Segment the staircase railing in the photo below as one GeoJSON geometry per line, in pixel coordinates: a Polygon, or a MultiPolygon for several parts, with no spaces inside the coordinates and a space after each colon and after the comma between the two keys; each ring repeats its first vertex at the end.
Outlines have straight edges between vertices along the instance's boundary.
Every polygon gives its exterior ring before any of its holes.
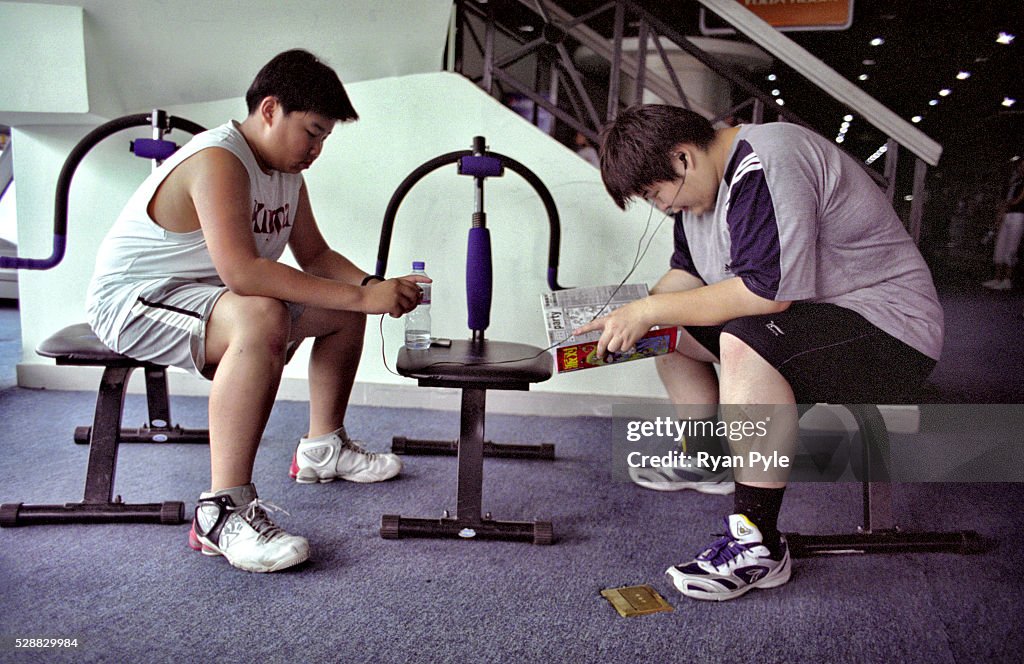
{"type": "MultiPolygon", "coordinates": [[[[666,21],[631,0],[610,0],[576,17],[556,0],[457,0],[448,57],[450,68],[466,75],[491,95],[517,94],[531,102],[535,125],[547,114],[596,143],[601,128],[625,106],[642,100],[646,90],[664,100],[697,111],[717,124],[743,111],[756,123],[774,120],[793,122],[818,131],[790,106],[781,106],[752,79],[750,73],[706,51],[666,21]],[[666,44],[674,45],[729,82],[745,98],[718,114],[696,102],[666,52],[666,44]],[[603,81],[580,71],[569,50],[582,46],[608,63],[608,78],[603,81]],[[541,29],[530,36],[502,24],[498,17],[525,11],[541,21],[541,29]],[[635,53],[622,49],[627,30],[638,35],[635,53]],[[648,57],[657,54],[665,73],[650,71],[648,57]],[[631,80],[632,89],[623,88],[631,80]]],[[[826,95],[873,125],[887,137],[883,173],[866,164],[865,168],[894,201],[900,148],[908,150],[915,158],[910,210],[904,223],[916,241],[920,236],[927,166],[936,164],[943,148],[734,0],[697,0],[756,45],[804,77],[826,95]]]]}

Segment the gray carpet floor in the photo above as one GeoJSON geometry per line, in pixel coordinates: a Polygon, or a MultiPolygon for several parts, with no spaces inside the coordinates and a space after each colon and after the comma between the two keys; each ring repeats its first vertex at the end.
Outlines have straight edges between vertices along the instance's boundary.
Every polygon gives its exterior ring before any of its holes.
{"type": "MultiPolygon", "coordinates": [[[[501,442],[556,443],[557,461],[487,460],[484,507],[498,518],[553,520],[556,545],[419,539],[383,540],[378,533],[381,513],[434,517],[454,505],[454,459],[408,456],[402,477],[381,485],[297,485],[286,476],[292,449],[305,424],[304,404],[283,402],[275,407],[254,472],[261,495],[291,512],[277,522],[313,542],[313,560],[295,571],[260,576],[235,570],[222,559],[203,557],[186,547],[187,526],[135,525],[37,526],[0,530],[0,661],[139,662],[217,661],[222,662],[720,662],[1017,662],[1024,645],[1021,612],[1023,554],[1019,545],[1024,494],[1020,484],[904,484],[895,486],[895,508],[900,525],[907,530],[975,530],[999,542],[994,552],[971,556],[937,553],[822,557],[797,560],[790,584],[721,604],[692,601],[675,592],[662,574],[667,566],[688,559],[708,542],[731,507],[731,497],[658,493],[610,480],[610,420],[598,418],[489,417],[488,437],[501,442]],[[649,583],[675,607],[672,612],[622,619],[600,594],[601,589],[649,583]],[[75,651],[14,651],[9,639],[32,636],[80,639],[75,651]]],[[[50,503],[80,500],[87,448],[71,443],[71,430],[91,417],[93,394],[9,388],[0,392],[0,502],[50,503]]],[[[122,445],[116,489],[129,502],[184,500],[189,508],[208,480],[207,448],[198,446],[122,445]]],[[[827,533],[852,531],[860,518],[859,484],[793,484],[782,513],[782,530],[827,533]]],[[[453,439],[458,427],[456,413],[355,407],[347,425],[373,449],[387,449],[392,434],[453,439]]],[[[186,426],[204,426],[205,399],[174,398],[175,420],[186,426]]],[[[129,398],[126,424],[145,421],[142,397],[129,398]]]]}

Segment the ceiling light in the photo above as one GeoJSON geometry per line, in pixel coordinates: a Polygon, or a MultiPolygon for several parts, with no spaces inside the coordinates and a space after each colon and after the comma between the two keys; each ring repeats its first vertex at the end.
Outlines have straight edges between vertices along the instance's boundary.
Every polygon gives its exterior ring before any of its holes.
{"type": "Polygon", "coordinates": [[[522,25],[518,28],[520,32],[530,33],[534,31],[535,30],[534,26],[528,24],[526,25],[522,25]]]}
{"type": "Polygon", "coordinates": [[[777,76],[774,74],[770,74],[767,76],[767,80],[769,81],[773,81],[777,80],[777,76]]]}
{"type": "Polygon", "coordinates": [[[1007,45],[1011,44],[1015,38],[1015,35],[1010,34],[1001,31],[997,37],[996,41],[1000,44],[1007,45]]]}
{"type": "Polygon", "coordinates": [[[961,71],[955,76],[959,80],[964,80],[968,79],[971,75],[971,73],[967,71],[961,71]]]}
{"type": "Polygon", "coordinates": [[[938,94],[941,96],[947,96],[951,93],[951,89],[945,88],[940,90],[938,94]]]}
{"type": "MultiPolygon", "coordinates": [[[[775,100],[777,104],[781,106],[784,105],[784,100],[781,98],[779,98],[775,100]]],[[[1004,103],[1005,105],[1005,100],[1004,103]]]]}
{"type": "Polygon", "coordinates": [[[1012,98],[1006,97],[1005,96],[1002,102],[1001,101],[1002,106],[1007,107],[1012,107],[1016,102],[1016,100],[1012,98]]]}
{"type": "Polygon", "coordinates": [[[882,146],[877,149],[874,153],[865,160],[865,164],[871,164],[880,157],[887,151],[887,147],[884,143],[882,146]]]}
{"type": "Polygon", "coordinates": [[[921,115],[916,115],[911,118],[911,122],[916,123],[920,123],[923,119],[921,115]]]}
{"type": "Polygon", "coordinates": [[[913,195],[905,195],[904,197],[904,201],[911,202],[909,201],[913,201],[913,195]]]}
{"type": "Polygon", "coordinates": [[[849,114],[848,114],[844,116],[843,119],[846,122],[852,122],[853,118],[853,116],[849,114]]]}
{"type": "Polygon", "coordinates": [[[848,129],[850,125],[849,121],[844,121],[841,125],[840,129],[844,131],[848,129]]]}
{"type": "Polygon", "coordinates": [[[841,136],[837,136],[835,140],[836,143],[843,143],[845,139],[844,136],[840,135],[841,136]]]}
{"type": "Polygon", "coordinates": [[[928,104],[931,106],[935,106],[939,103],[937,99],[933,99],[928,102],[928,104]]]}
{"type": "Polygon", "coordinates": [[[863,81],[864,81],[868,80],[869,76],[866,74],[862,74],[858,76],[858,80],[863,81]]]}
{"type": "Polygon", "coordinates": [[[862,61],[862,64],[866,66],[874,66],[876,63],[876,61],[872,59],[866,59],[862,61]]]}
{"type": "Polygon", "coordinates": [[[879,46],[883,44],[884,44],[884,39],[880,37],[876,37],[869,42],[871,46],[879,46]]]}
{"type": "Polygon", "coordinates": [[[779,96],[781,93],[779,89],[773,89],[771,92],[772,96],[779,96]]]}

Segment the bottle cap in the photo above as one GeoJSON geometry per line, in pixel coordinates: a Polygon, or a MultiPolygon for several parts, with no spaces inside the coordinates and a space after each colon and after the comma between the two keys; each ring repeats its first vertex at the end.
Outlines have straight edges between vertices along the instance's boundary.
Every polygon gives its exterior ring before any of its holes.
{"type": "Polygon", "coordinates": [[[421,270],[421,271],[425,269],[425,262],[421,261],[414,261],[412,264],[412,268],[414,271],[417,270],[421,270]]]}

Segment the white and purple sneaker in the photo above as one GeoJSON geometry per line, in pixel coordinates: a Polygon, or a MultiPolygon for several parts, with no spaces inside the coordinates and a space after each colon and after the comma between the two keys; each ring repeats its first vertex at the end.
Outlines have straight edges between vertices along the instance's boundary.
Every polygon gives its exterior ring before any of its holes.
{"type": "Polygon", "coordinates": [[[763,538],[758,528],[743,514],[732,514],[725,519],[727,533],[702,552],[691,562],[669,568],[666,573],[675,588],[688,597],[705,600],[723,601],[736,598],[754,588],[772,588],[780,586],[789,581],[791,574],[791,560],[786,542],[782,539],[782,554],[779,560],[771,559],[769,550],[762,542],[763,538]]]}

